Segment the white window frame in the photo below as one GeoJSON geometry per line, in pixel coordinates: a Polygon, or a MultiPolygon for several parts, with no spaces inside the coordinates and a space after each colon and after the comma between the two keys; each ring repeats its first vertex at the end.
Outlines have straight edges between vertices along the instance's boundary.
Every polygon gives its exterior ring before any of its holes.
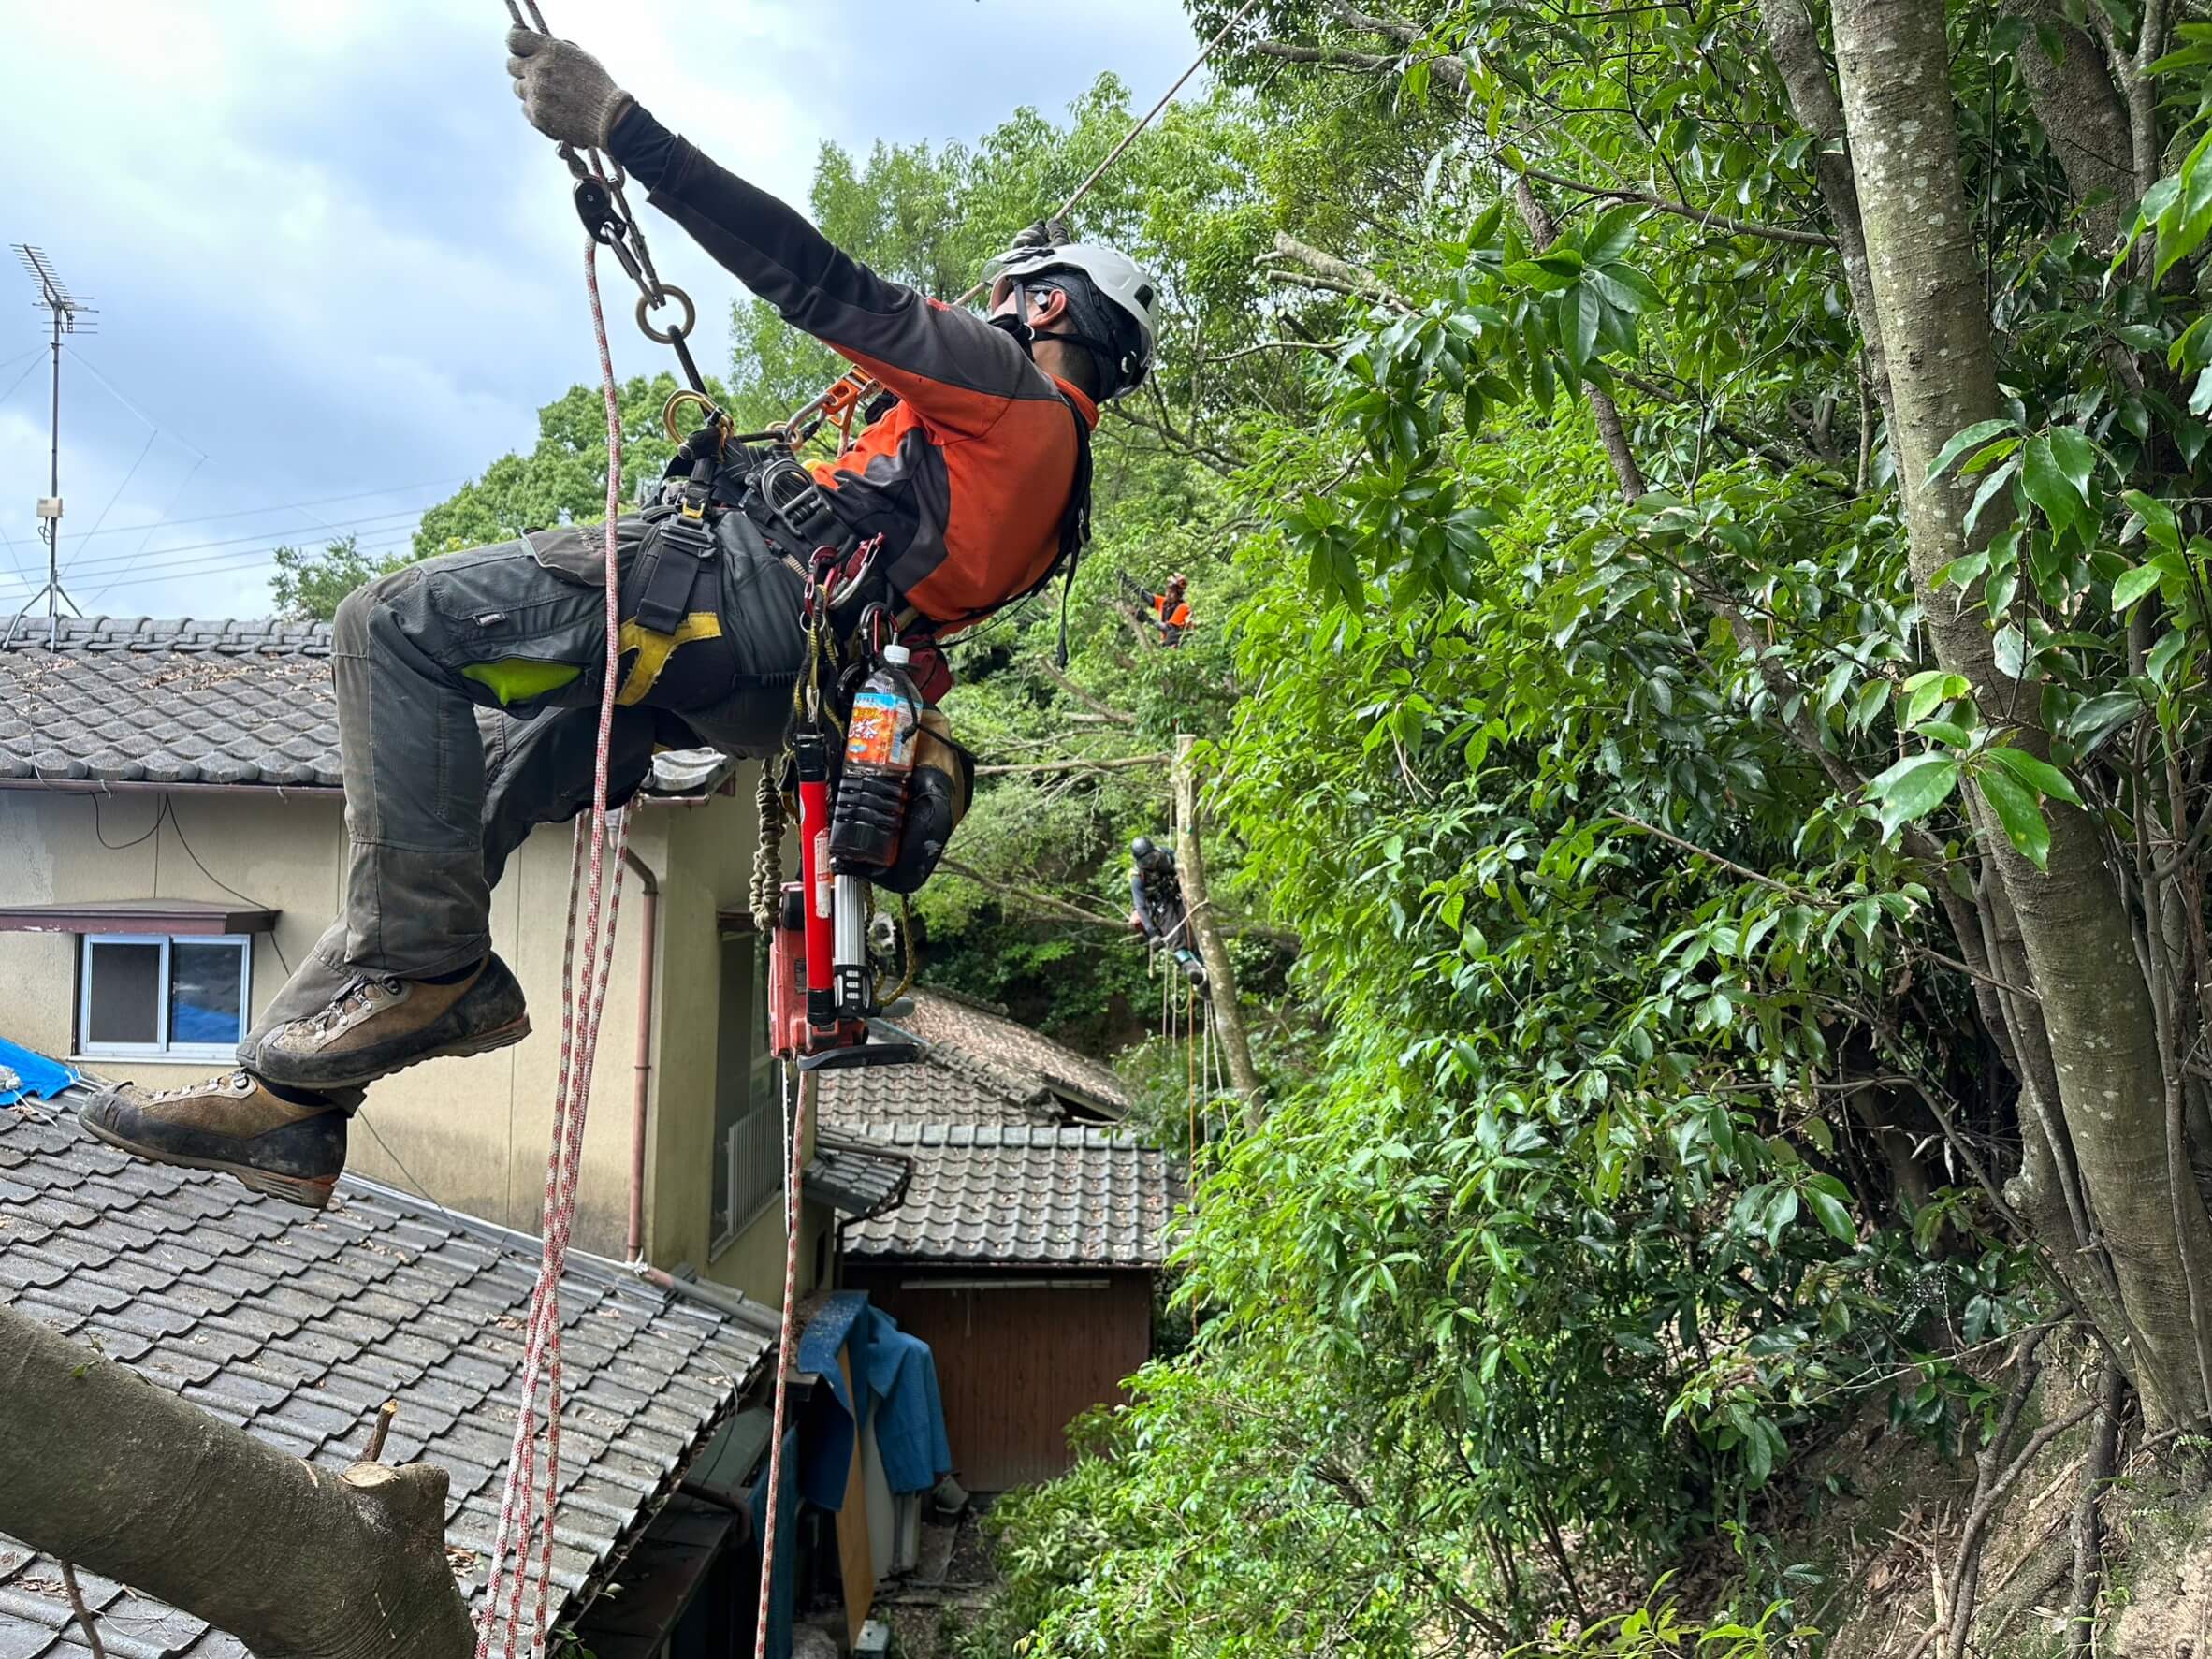
{"type": "Polygon", "coordinates": [[[735,1119],[723,1144],[716,1150],[724,1161],[723,1171],[731,1200],[730,1226],[710,1240],[708,1261],[716,1260],[779,1201],[787,1175],[781,1174],[749,1209],[739,1207],[740,1142],[751,1120],[764,1115],[777,1124],[778,1145],[781,1145],[779,1113],[762,1113],[760,1106],[764,1084],[771,1084],[779,1101],[789,1087],[782,1076],[782,1064],[769,1045],[765,1025],[770,953],[757,936],[749,936],[752,947],[747,1070],[748,1109],[735,1119]]]}
{"type": "Polygon", "coordinates": [[[228,1060],[235,1055],[236,1044],[173,1043],[169,1040],[173,948],[180,939],[186,944],[226,944],[239,947],[240,968],[240,1000],[241,1030],[251,1022],[253,935],[214,935],[87,934],[82,937],[78,968],[77,1052],[80,1057],[196,1060],[228,1060]],[[157,1040],[153,1043],[95,1042],[91,1038],[94,947],[103,945],[159,946],[156,1020],[157,1040]]]}

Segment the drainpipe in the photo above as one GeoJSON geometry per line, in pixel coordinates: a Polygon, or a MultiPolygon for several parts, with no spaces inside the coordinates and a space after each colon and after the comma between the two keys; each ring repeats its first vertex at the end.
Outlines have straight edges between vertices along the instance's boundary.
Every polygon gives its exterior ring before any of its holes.
{"type": "Polygon", "coordinates": [[[626,1259],[636,1264],[644,1261],[644,1190],[647,1163],[648,1128],[657,961],[658,881],[648,866],[632,849],[624,847],[623,861],[636,874],[642,892],[642,951],[636,1027],[626,1259]]]}

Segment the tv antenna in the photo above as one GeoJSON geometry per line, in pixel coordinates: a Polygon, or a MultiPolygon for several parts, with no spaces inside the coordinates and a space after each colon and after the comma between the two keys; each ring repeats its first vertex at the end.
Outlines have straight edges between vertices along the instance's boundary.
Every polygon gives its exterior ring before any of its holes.
{"type": "Polygon", "coordinates": [[[73,294],[53,269],[48,255],[36,246],[13,243],[14,253],[38,290],[33,305],[50,313],[51,361],[49,495],[37,501],[36,513],[50,559],[44,587],[27,601],[8,626],[0,647],[10,644],[21,622],[44,600],[49,622],[49,649],[54,648],[58,636],[58,605],[65,604],[80,618],[83,613],[60,585],[59,544],[64,505],[59,485],[59,436],[62,346],[65,336],[93,332],[95,326],[84,320],[96,313],[85,298],[73,294]]]}

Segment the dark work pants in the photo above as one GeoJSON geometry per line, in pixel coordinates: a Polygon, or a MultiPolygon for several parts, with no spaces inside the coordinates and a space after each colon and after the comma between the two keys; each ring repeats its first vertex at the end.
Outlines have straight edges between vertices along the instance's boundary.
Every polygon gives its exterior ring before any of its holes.
{"type": "MultiPolygon", "coordinates": [[[[605,639],[604,586],[542,563],[526,540],[428,560],[379,579],[350,595],[336,614],[332,648],[350,852],[343,910],[240,1046],[239,1061],[251,1070],[258,1041],[269,1028],[316,1012],[361,972],[420,979],[467,966],[489,952],[489,896],[509,857],[537,824],[563,822],[590,807],[605,639]]],[[[740,758],[765,756],[779,747],[804,651],[798,575],[728,519],[718,530],[717,578],[693,592],[694,618],[712,613],[720,633],[677,646],[652,689],[635,705],[616,708],[609,760],[609,805],[627,801],[644,781],[656,743],[710,746],[740,758]]],[[[636,601],[626,558],[620,617],[627,622],[636,601]]]]}

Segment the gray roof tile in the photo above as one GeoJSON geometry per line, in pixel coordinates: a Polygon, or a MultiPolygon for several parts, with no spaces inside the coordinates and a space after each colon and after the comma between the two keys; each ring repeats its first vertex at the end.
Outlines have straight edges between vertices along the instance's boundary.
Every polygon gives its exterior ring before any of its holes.
{"type": "Polygon", "coordinates": [[[803,1186],[807,1197],[827,1203],[850,1217],[866,1217],[895,1206],[903,1198],[911,1167],[904,1157],[824,1130],[817,1133],[814,1157],[804,1172],[803,1186]]]}
{"type": "Polygon", "coordinates": [[[1181,1193],[1164,1153],[1113,1131],[1088,1127],[898,1125],[874,1133],[869,1140],[912,1157],[913,1174],[903,1204],[880,1217],[847,1224],[844,1247],[854,1258],[1020,1265],[1148,1268],[1162,1260],[1167,1228],[1181,1193]]]}
{"type": "Polygon", "coordinates": [[[942,991],[916,990],[912,1013],[896,1022],[929,1044],[927,1055],[918,1065],[832,1070],[821,1073],[817,1108],[821,1124],[832,1129],[880,1128],[893,1123],[1058,1124],[1071,1108],[1094,1118],[1119,1119],[1130,1102],[1113,1070],[978,1004],[942,991]]]}
{"type": "MultiPolygon", "coordinates": [[[[477,1556],[473,1588],[481,1589],[503,1474],[536,1248],[413,1211],[405,1200],[349,1180],[338,1206],[319,1218],[255,1196],[225,1178],[142,1166],[80,1136],[65,1111],[50,1123],[0,1112],[0,1166],[11,1171],[0,1241],[0,1296],[292,1455],[339,1468],[359,1453],[381,1404],[400,1401],[386,1458],[427,1457],[452,1476],[449,1542],[477,1556]]],[[[735,1401],[767,1350],[759,1334],[687,1303],[664,1302],[606,1264],[574,1258],[562,1289],[568,1399],[563,1466],[580,1496],[561,1511],[554,1577],[572,1599],[595,1591],[647,1521],[660,1494],[735,1401]]],[[[54,1564],[0,1535],[0,1659],[60,1659],[79,1652],[54,1564]]],[[[101,1637],[118,1659],[246,1659],[240,1644],[189,1616],[90,1578],[99,1587],[101,1637]]],[[[70,648],[127,662],[143,636],[115,631],[70,648]]],[[[243,636],[211,630],[216,668],[254,660],[243,636]]],[[[0,651],[0,705],[20,662],[0,651]]],[[[7,713],[0,713],[0,772],[6,768],[7,713]]]]}
{"type": "MultiPolygon", "coordinates": [[[[47,625],[22,628],[0,653],[0,780],[210,783],[301,788],[338,788],[342,778],[329,665],[330,625],[262,618],[213,620],[96,618],[60,619],[51,651],[47,625]]],[[[653,790],[695,794],[718,783],[730,764],[704,750],[656,758],[653,790]]]]}
{"type": "Polygon", "coordinates": [[[328,667],[328,626],[261,620],[207,622],[93,618],[62,621],[53,651],[47,650],[47,629],[24,629],[0,656],[0,778],[253,783],[334,788],[341,779],[328,667]]]}

